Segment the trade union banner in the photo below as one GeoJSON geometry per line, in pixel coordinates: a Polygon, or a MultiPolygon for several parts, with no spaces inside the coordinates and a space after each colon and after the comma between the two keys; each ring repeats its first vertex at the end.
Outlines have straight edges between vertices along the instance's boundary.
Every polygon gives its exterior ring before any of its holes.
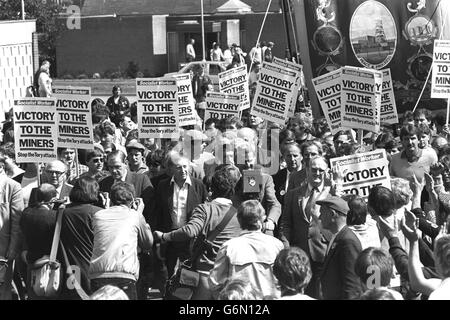
{"type": "MultiPolygon", "coordinates": [[[[430,78],[420,101],[422,105],[432,109],[445,109],[446,101],[442,99],[431,99],[431,79],[429,73],[433,60],[433,44],[436,39],[450,39],[450,8],[448,1],[434,0],[378,0],[292,0],[298,27],[300,53],[309,91],[315,91],[310,80],[345,66],[351,66],[381,70],[390,68],[396,104],[399,114],[413,109],[427,78],[430,78]]],[[[317,95],[311,94],[313,108],[319,108],[317,95]]]]}

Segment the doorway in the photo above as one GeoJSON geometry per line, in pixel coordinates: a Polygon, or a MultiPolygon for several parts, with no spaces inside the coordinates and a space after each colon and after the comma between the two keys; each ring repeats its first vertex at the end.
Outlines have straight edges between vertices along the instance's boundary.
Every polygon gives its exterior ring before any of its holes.
{"type": "MultiPolygon", "coordinates": [[[[195,40],[194,47],[194,48],[196,55],[196,59],[194,60],[200,61],[203,59],[202,48],[202,40],[201,33],[185,33],[185,44],[187,44],[191,38],[195,40]]],[[[206,55],[205,60],[210,60],[210,55],[209,53],[212,48],[213,41],[214,42],[219,42],[220,36],[219,38],[220,34],[219,32],[205,32],[205,47],[206,55]]]]}

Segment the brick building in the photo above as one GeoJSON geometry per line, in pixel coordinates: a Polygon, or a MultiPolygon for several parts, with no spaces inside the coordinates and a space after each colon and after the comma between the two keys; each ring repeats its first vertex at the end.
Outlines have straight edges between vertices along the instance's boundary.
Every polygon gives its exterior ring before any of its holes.
{"type": "MultiPolygon", "coordinates": [[[[96,73],[103,74],[107,71],[124,71],[130,61],[137,64],[140,71],[149,76],[159,76],[179,69],[179,63],[184,62],[186,43],[190,37],[196,40],[195,48],[200,61],[202,57],[200,0],[85,0],[81,13],[81,29],[67,30],[61,36],[57,44],[57,68],[59,77],[69,74],[75,76],[81,73],[89,75],[96,73]]],[[[239,44],[248,53],[255,44],[268,2],[259,0],[244,0],[245,4],[238,0],[204,0],[205,42],[207,55],[214,41],[221,44],[222,49],[233,43],[239,44]]],[[[279,1],[273,1],[260,39],[275,42],[274,55],[284,58],[287,40],[285,36],[283,21],[279,1]]]]}

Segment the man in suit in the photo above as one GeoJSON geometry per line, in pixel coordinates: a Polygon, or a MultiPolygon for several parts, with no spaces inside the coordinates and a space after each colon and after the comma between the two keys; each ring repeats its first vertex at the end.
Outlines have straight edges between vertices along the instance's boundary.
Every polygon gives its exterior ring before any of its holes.
{"type": "Polygon", "coordinates": [[[272,176],[274,182],[276,198],[282,206],[284,202],[284,197],[288,189],[288,184],[290,176],[296,172],[302,170],[302,165],[301,161],[302,159],[300,146],[294,142],[294,143],[283,145],[281,150],[283,157],[286,162],[286,168],[279,170],[276,174],[272,176]]]}
{"type": "MultiPolygon", "coordinates": [[[[54,160],[48,163],[47,163],[43,171],[42,178],[42,183],[48,183],[52,185],[56,188],[57,194],[57,198],[61,200],[68,200],[71,191],[73,186],[66,182],[67,178],[67,166],[62,161],[58,160],[54,160]]],[[[37,188],[32,188],[29,199],[29,206],[32,206],[37,200],[37,188]]]]}
{"type": "Polygon", "coordinates": [[[305,141],[300,147],[302,158],[302,166],[303,168],[293,173],[289,178],[288,186],[288,190],[290,190],[301,186],[306,179],[306,169],[309,165],[309,161],[312,157],[319,156],[323,156],[323,151],[322,147],[318,142],[314,141],[305,141]]]}
{"type": "Polygon", "coordinates": [[[321,230],[320,225],[318,220],[320,207],[316,205],[316,201],[327,197],[330,191],[330,183],[326,177],[328,165],[325,159],[319,155],[310,159],[309,164],[306,170],[306,181],[299,187],[288,191],[284,200],[283,213],[280,220],[280,237],[286,247],[293,246],[299,247],[307,253],[310,258],[313,276],[309,285],[305,293],[315,298],[319,298],[319,284],[318,279],[325,256],[327,245],[331,237],[330,232],[321,230]]]}
{"type": "Polygon", "coordinates": [[[317,201],[317,204],[321,205],[320,214],[320,220],[324,229],[328,229],[334,234],[328,248],[321,276],[321,281],[323,298],[327,300],[348,300],[358,298],[362,292],[361,284],[358,277],[355,272],[355,263],[359,254],[362,250],[361,244],[355,233],[350,230],[346,224],[347,215],[349,208],[346,201],[339,197],[334,196],[330,196],[325,199],[317,201]]]}
{"type": "MultiPolygon", "coordinates": [[[[115,150],[108,154],[106,161],[109,171],[111,175],[105,178],[99,183],[100,187],[100,191],[105,192],[109,192],[113,184],[117,181],[121,181],[132,184],[136,192],[135,197],[139,197],[144,199],[144,204],[147,205],[149,200],[150,200],[149,195],[151,195],[153,191],[153,187],[148,176],[142,173],[132,172],[128,167],[125,162],[126,155],[120,150],[115,150]]],[[[149,217],[145,217],[146,219],[149,217]]]]}
{"type": "MultiPolygon", "coordinates": [[[[205,201],[207,196],[207,191],[201,180],[195,178],[189,175],[189,160],[175,151],[171,151],[168,155],[167,162],[168,173],[170,178],[160,181],[157,187],[156,192],[157,205],[156,212],[156,225],[155,230],[159,230],[163,232],[170,232],[184,226],[190,218],[195,207],[205,201]]],[[[190,257],[189,242],[169,242],[166,247],[162,250],[165,255],[168,278],[173,274],[178,260],[183,261],[190,257]]]]}
{"type": "Polygon", "coordinates": [[[12,288],[13,267],[15,258],[19,256],[22,237],[19,224],[23,208],[22,190],[20,184],[8,177],[5,172],[6,158],[0,154],[0,200],[2,205],[0,205],[0,234],[0,269],[4,269],[0,273],[0,300],[10,300],[12,297],[11,287],[12,288]]]}
{"type": "Polygon", "coordinates": [[[248,193],[244,192],[244,180],[242,176],[236,186],[236,190],[234,195],[232,198],[233,206],[238,207],[243,201],[254,199],[259,200],[266,212],[267,217],[264,223],[263,229],[266,234],[273,235],[281,215],[281,206],[275,195],[275,190],[273,180],[271,176],[261,171],[259,167],[256,166],[256,151],[254,146],[247,142],[244,142],[236,147],[234,154],[234,162],[242,174],[246,170],[258,169],[260,178],[259,191],[257,192],[248,193]]]}

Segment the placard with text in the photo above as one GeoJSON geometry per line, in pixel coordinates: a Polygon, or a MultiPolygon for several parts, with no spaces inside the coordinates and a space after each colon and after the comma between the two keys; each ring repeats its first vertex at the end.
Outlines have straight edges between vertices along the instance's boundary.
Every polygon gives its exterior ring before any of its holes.
{"type": "Polygon", "coordinates": [[[219,119],[229,118],[230,117],[239,115],[239,108],[241,100],[239,95],[227,94],[223,93],[211,92],[206,92],[206,100],[205,121],[210,118],[219,119]]]}
{"type": "Polygon", "coordinates": [[[187,74],[179,74],[172,76],[177,80],[178,92],[178,97],[179,119],[179,126],[182,127],[182,126],[195,125],[197,120],[194,114],[195,106],[195,101],[192,92],[192,83],[191,76],[188,72],[187,74]]]}
{"type": "Polygon", "coordinates": [[[312,80],[315,90],[317,96],[323,112],[333,135],[342,129],[341,120],[341,69],[339,69],[313,79],[312,80]]]}
{"type": "Polygon", "coordinates": [[[369,197],[370,189],[379,184],[391,190],[389,168],[389,163],[384,149],[378,149],[373,151],[359,154],[330,159],[330,164],[333,169],[339,169],[343,174],[343,192],[346,194],[354,194],[365,198],[369,197]]]}
{"type": "Polygon", "coordinates": [[[91,88],[87,87],[53,87],[53,95],[57,100],[56,109],[58,117],[58,147],[63,147],[79,149],[93,149],[93,135],[92,110],[90,105],[91,95],[91,88]]]}
{"type": "Polygon", "coordinates": [[[263,62],[256,88],[255,95],[252,104],[251,114],[273,122],[279,124],[284,125],[287,119],[287,116],[289,105],[293,96],[294,86],[299,73],[269,62],[263,62]]]}
{"type": "Polygon", "coordinates": [[[57,159],[58,119],[56,109],[56,99],[52,98],[25,98],[18,100],[14,100],[14,129],[15,147],[16,163],[31,162],[49,162],[57,159]]]}
{"type": "Polygon", "coordinates": [[[376,70],[346,66],[341,68],[341,107],[342,127],[367,130],[373,132],[378,132],[380,128],[380,115],[383,77],[382,72],[376,70]]]}
{"type": "Polygon", "coordinates": [[[431,98],[441,98],[450,99],[450,40],[435,40],[434,45],[432,72],[431,98]]]}
{"type": "Polygon", "coordinates": [[[219,92],[223,93],[239,95],[241,103],[240,106],[240,110],[244,110],[250,108],[250,99],[249,90],[247,69],[246,65],[245,65],[219,73],[219,92]]]}
{"type": "Polygon", "coordinates": [[[292,94],[292,98],[289,105],[287,117],[289,118],[294,116],[297,100],[300,88],[301,88],[302,82],[302,78],[303,66],[292,62],[275,57],[274,56],[273,63],[275,64],[292,70],[296,72],[298,72],[298,77],[296,78],[296,82],[295,82],[292,94]]]}
{"type": "Polygon", "coordinates": [[[173,138],[178,137],[179,131],[179,125],[178,88],[176,79],[172,78],[137,78],[136,82],[137,102],[138,118],[139,138],[173,138]]]}

